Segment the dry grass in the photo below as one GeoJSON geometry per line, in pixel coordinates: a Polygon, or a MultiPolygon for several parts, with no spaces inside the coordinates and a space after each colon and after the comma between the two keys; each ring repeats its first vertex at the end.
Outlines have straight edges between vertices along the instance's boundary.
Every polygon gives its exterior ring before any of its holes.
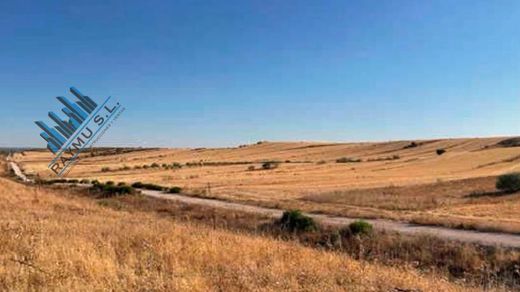
{"type": "MultiPolygon", "coordinates": [[[[520,196],[495,197],[491,196],[467,197],[470,193],[494,191],[494,177],[502,173],[520,169],[520,147],[496,147],[504,138],[449,139],[425,141],[418,141],[418,147],[407,148],[411,141],[403,141],[380,143],[338,143],[334,144],[304,143],[266,143],[237,148],[203,149],[161,149],[145,150],[105,156],[86,157],[70,172],[70,177],[129,182],[139,181],[167,186],[179,186],[193,194],[272,207],[299,208],[307,211],[328,213],[346,216],[377,217],[406,220],[417,220],[428,217],[432,224],[457,225],[471,221],[474,227],[493,225],[496,230],[520,232],[520,196]],[[207,164],[201,167],[133,169],[137,166],[175,162],[185,164],[191,162],[207,164]],[[262,161],[282,161],[277,169],[248,171],[249,165],[261,169],[262,161]],[[362,163],[335,163],[336,159],[342,157],[360,158],[362,163]],[[103,172],[102,168],[121,169],[126,165],[131,169],[103,172]],[[448,151],[439,157],[435,151],[442,148],[448,151]],[[394,156],[399,156],[394,160],[382,160],[394,156]],[[231,164],[249,161],[253,164],[231,164]]],[[[17,159],[28,172],[37,173],[43,177],[52,176],[45,168],[51,156],[45,152],[27,152],[25,156],[17,155],[17,159]]]]}
{"type": "MultiPolygon", "coordinates": [[[[412,266],[426,272],[434,272],[456,282],[461,282],[488,289],[500,287],[506,287],[517,290],[520,286],[520,252],[516,250],[511,250],[498,247],[486,247],[470,244],[448,241],[429,236],[406,236],[388,232],[374,232],[368,236],[356,237],[343,232],[332,226],[320,226],[316,232],[294,234],[280,229],[279,224],[267,217],[236,211],[221,210],[203,206],[189,205],[162,199],[158,199],[137,195],[117,196],[99,200],[99,204],[118,210],[154,212],[159,215],[184,221],[201,223],[213,227],[249,232],[250,234],[300,242],[306,246],[348,254],[354,258],[361,259],[390,266],[412,266]]],[[[88,197],[96,197],[96,193],[81,191],[88,197]]]]}
{"type": "Polygon", "coordinates": [[[462,289],[432,276],[421,276],[412,270],[404,268],[397,269],[359,262],[338,254],[305,248],[295,243],[289,243],[185,223],[177,223],[148,213],[120,211],[104,208],[85,198],[79,198],[62,191],[25,186],[0,178],[0,290],[42,290],[75,291],[110,290],[152,290],[173,291],[177,290],[198,291],[219,290],[232,291],[255,290],[273,291],[284,290],[307,290],[390,291],[395,288],[418,289],[425,291],[454,291],[462,289]]]}

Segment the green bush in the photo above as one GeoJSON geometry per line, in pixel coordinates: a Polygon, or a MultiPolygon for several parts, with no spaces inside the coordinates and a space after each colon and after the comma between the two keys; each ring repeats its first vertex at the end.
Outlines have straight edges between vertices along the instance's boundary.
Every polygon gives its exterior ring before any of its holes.
{"type": "Polygon", "coordinates": [[[285,230],[292,232],[305,232],[317,230],[317,226],[315,222],[312,218],[305,215],[299,210],[290,210],[284,212],[279,222],[280,226],[285,230]]]}
{"type": "Polygon", "coordinates": [[[182,165],[179,163],[175,162],[171,164],[172,168],[182,168],[182,165]]]}
{"type": "Polygon", "coordinates": [[[361,162],[361,159],[357,158],[356,158],[343,157],[338,159],[337,158],[336,163],[356,163],[361,162]]]}
{"type": "Polygon", "coordinates": [[[112,184],[101,184],[99,183],[92,186],[92,189],[102,194],[102,197],[111,197],[117,195],[122,195],[131,194],[135,193],[135,189],[130,186],[116,186],[112,184]]]}
{"type": "Polygon", "coordinates": [[[48,180],[44,183],[49,184],[61,183],[65,183],[68,181],[65,179],[50,179],[52,180],[48,180]]]}
{"type": "Polygon", "coordinates": [[[131,185],[131,186],[135,188],[142,188],[143,184],[144,183],[138,182],[136,182],[131,185]]]}
{"type": "Polygon", "coordinates": [[[131,185],[134,188],[138,188],[150,190],[156,190],[161,191],[165,189],[164,187],[158,185],[146,183],[136,182],[131,185]]]}
{"type": "Polygon", "coordinates": [[[419,146],[419,144],[413,141],[411,143],[403,147],[405,149],[414,148],[419,146]]]}
{"type": "Polygon", "coordinates": [[[144,184],[143,187],[144,189],[153,190],[161,191],[165,189],[164,187],[158,185],[152,184],[144,184]]]}
{"type": "Polygon", "coordinates": [[[516,192],[520,190],[520,173],[510,173],[508,174],[500,175],[497,179],[496,183],[496,187],[497,189],[508,193],[512,193],[516,192]]]}
{"type": "Polygon", "coordinates": [[[369,223],[365,221],[361,220],[359,220],[357,221],[353,222],[349,225],[349,229],[351,233],[355,235],[360,234],[369,234],[372,232],[373,228],[373,226],[369,223]]]}
{"type": "Polygon", "coordinates": [[[176,194],[181,193],[182,190],[183,189],[177,186],[174,187],[172,187],[168,189],[168,193],[171,193],[176,194]]]}

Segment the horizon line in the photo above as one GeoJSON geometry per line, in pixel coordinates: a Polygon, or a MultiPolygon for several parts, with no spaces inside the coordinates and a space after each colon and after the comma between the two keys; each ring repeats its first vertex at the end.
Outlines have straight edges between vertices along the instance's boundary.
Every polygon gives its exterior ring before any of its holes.
{"type": "MultiPolygon", "coordinates": [[[[387,143],[392,142],[415,141],[449,140],[466,139],[482,139],[505,138],[510,138],[519,137],[520,135],[495,135],[491,136],[463,136],[441,137],[426,137],[411,139],[405,139],[407,138],[400,139],[378,140],[362,140],[352,141],[324,140],[276,140],[278,139],[270,140],[259,140],[255,142],[239,143],[234,143],[235,146],[228,145],[210,146],[195,145],[191,146],[133,146],[129,145],[117,146],[105,146],[93,147],[94,149],[99,148],[142,148],[146,149],[159,148],[163,149],[182,148],[216,148],[214,149],[222,148],[237,147],[241,145],[252,145],[260,143],[258,142],[267,143],[327,143],[336,144],[359,143],[387,143]]],[[[33,150],[47,149],[43,146],[0,146],[0,149],[35,149],[33,150]]]]}

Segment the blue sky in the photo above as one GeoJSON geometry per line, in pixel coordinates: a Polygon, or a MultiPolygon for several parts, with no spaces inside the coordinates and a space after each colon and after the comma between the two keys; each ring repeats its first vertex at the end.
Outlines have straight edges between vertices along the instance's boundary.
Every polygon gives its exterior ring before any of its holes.
{"type": "Polygon", "coordinates": [[[516,135],[520,132],[520,1],[381,1],[264,1],[1,1],[0,7],[0,146],[45,146],[33,121],[44,120],[48,111],[60,109],[55,96],[69,96],[68,87],[73,86],[99,101],[110,95],[118,98],[126,107],[126,112],[104,136],[100,145],[162,146],[228,146],[264,140],[279,141],[379,141],[416,138],[516,135]]]}

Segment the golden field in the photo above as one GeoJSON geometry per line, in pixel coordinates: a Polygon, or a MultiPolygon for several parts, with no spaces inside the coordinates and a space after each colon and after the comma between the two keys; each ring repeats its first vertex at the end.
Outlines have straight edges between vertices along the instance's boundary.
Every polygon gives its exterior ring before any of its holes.
{"type": "Polygon", "coordinates": [[[180,222],[144,212],[117,211],[97,205],[94,200],[73,195],[70,190],[57,190],[25,186],[0,177],[0,291],[91,291],[95,290],[218,291],[242,291],[246,290],[265,291],[295,290],[316,291],[405,291],[396,289],[419,289],[423,291],[463,291],[463,287],[453,285],[432,275],[422,275],[408,268],[393,268],[356,261],[344,255],[306,248],[295,242],[286,242],[180,222]]]}
{"type": "MultiPolygon", "coordinates": [[[[462,224],[476,228],[520,232],[520,195],[496,196],[486,194],[494,191],[495,176],[505,173],[520,170],[520,147],[507,147],[497,144],[508,137],[491,138],[449,139],[414,141],[417,147],[410,147],[411,141],[403,141],[372,143],[350,143],[266,142],[233,148],[165,149],[144,150],[112,155],[84,155],[78,165],[74,167],[69,177],[132,183],[138,181],[168,186],[180,186],[189,194],[281,208],[298,208],[308,211],[335,214],[347,216],[380,217],[454,226],[462,224]],[[141,168],[153,164],[189,163],[198,165],[179,169],[151,168],[141,168]],[[261,164],[266,161],[281,161],[276,169],[263,170],[261,164]],[[342,157],[361,160],[361,162],[336,163],[342,157]],[[435,152],[439,149],[445,149],[446,153],[439,155],[435,152]]],[[[53,175],[46,169],[51,154],[43,151],[33,151],[14,156],[27,173],[50,179],[53,175]]]]}

